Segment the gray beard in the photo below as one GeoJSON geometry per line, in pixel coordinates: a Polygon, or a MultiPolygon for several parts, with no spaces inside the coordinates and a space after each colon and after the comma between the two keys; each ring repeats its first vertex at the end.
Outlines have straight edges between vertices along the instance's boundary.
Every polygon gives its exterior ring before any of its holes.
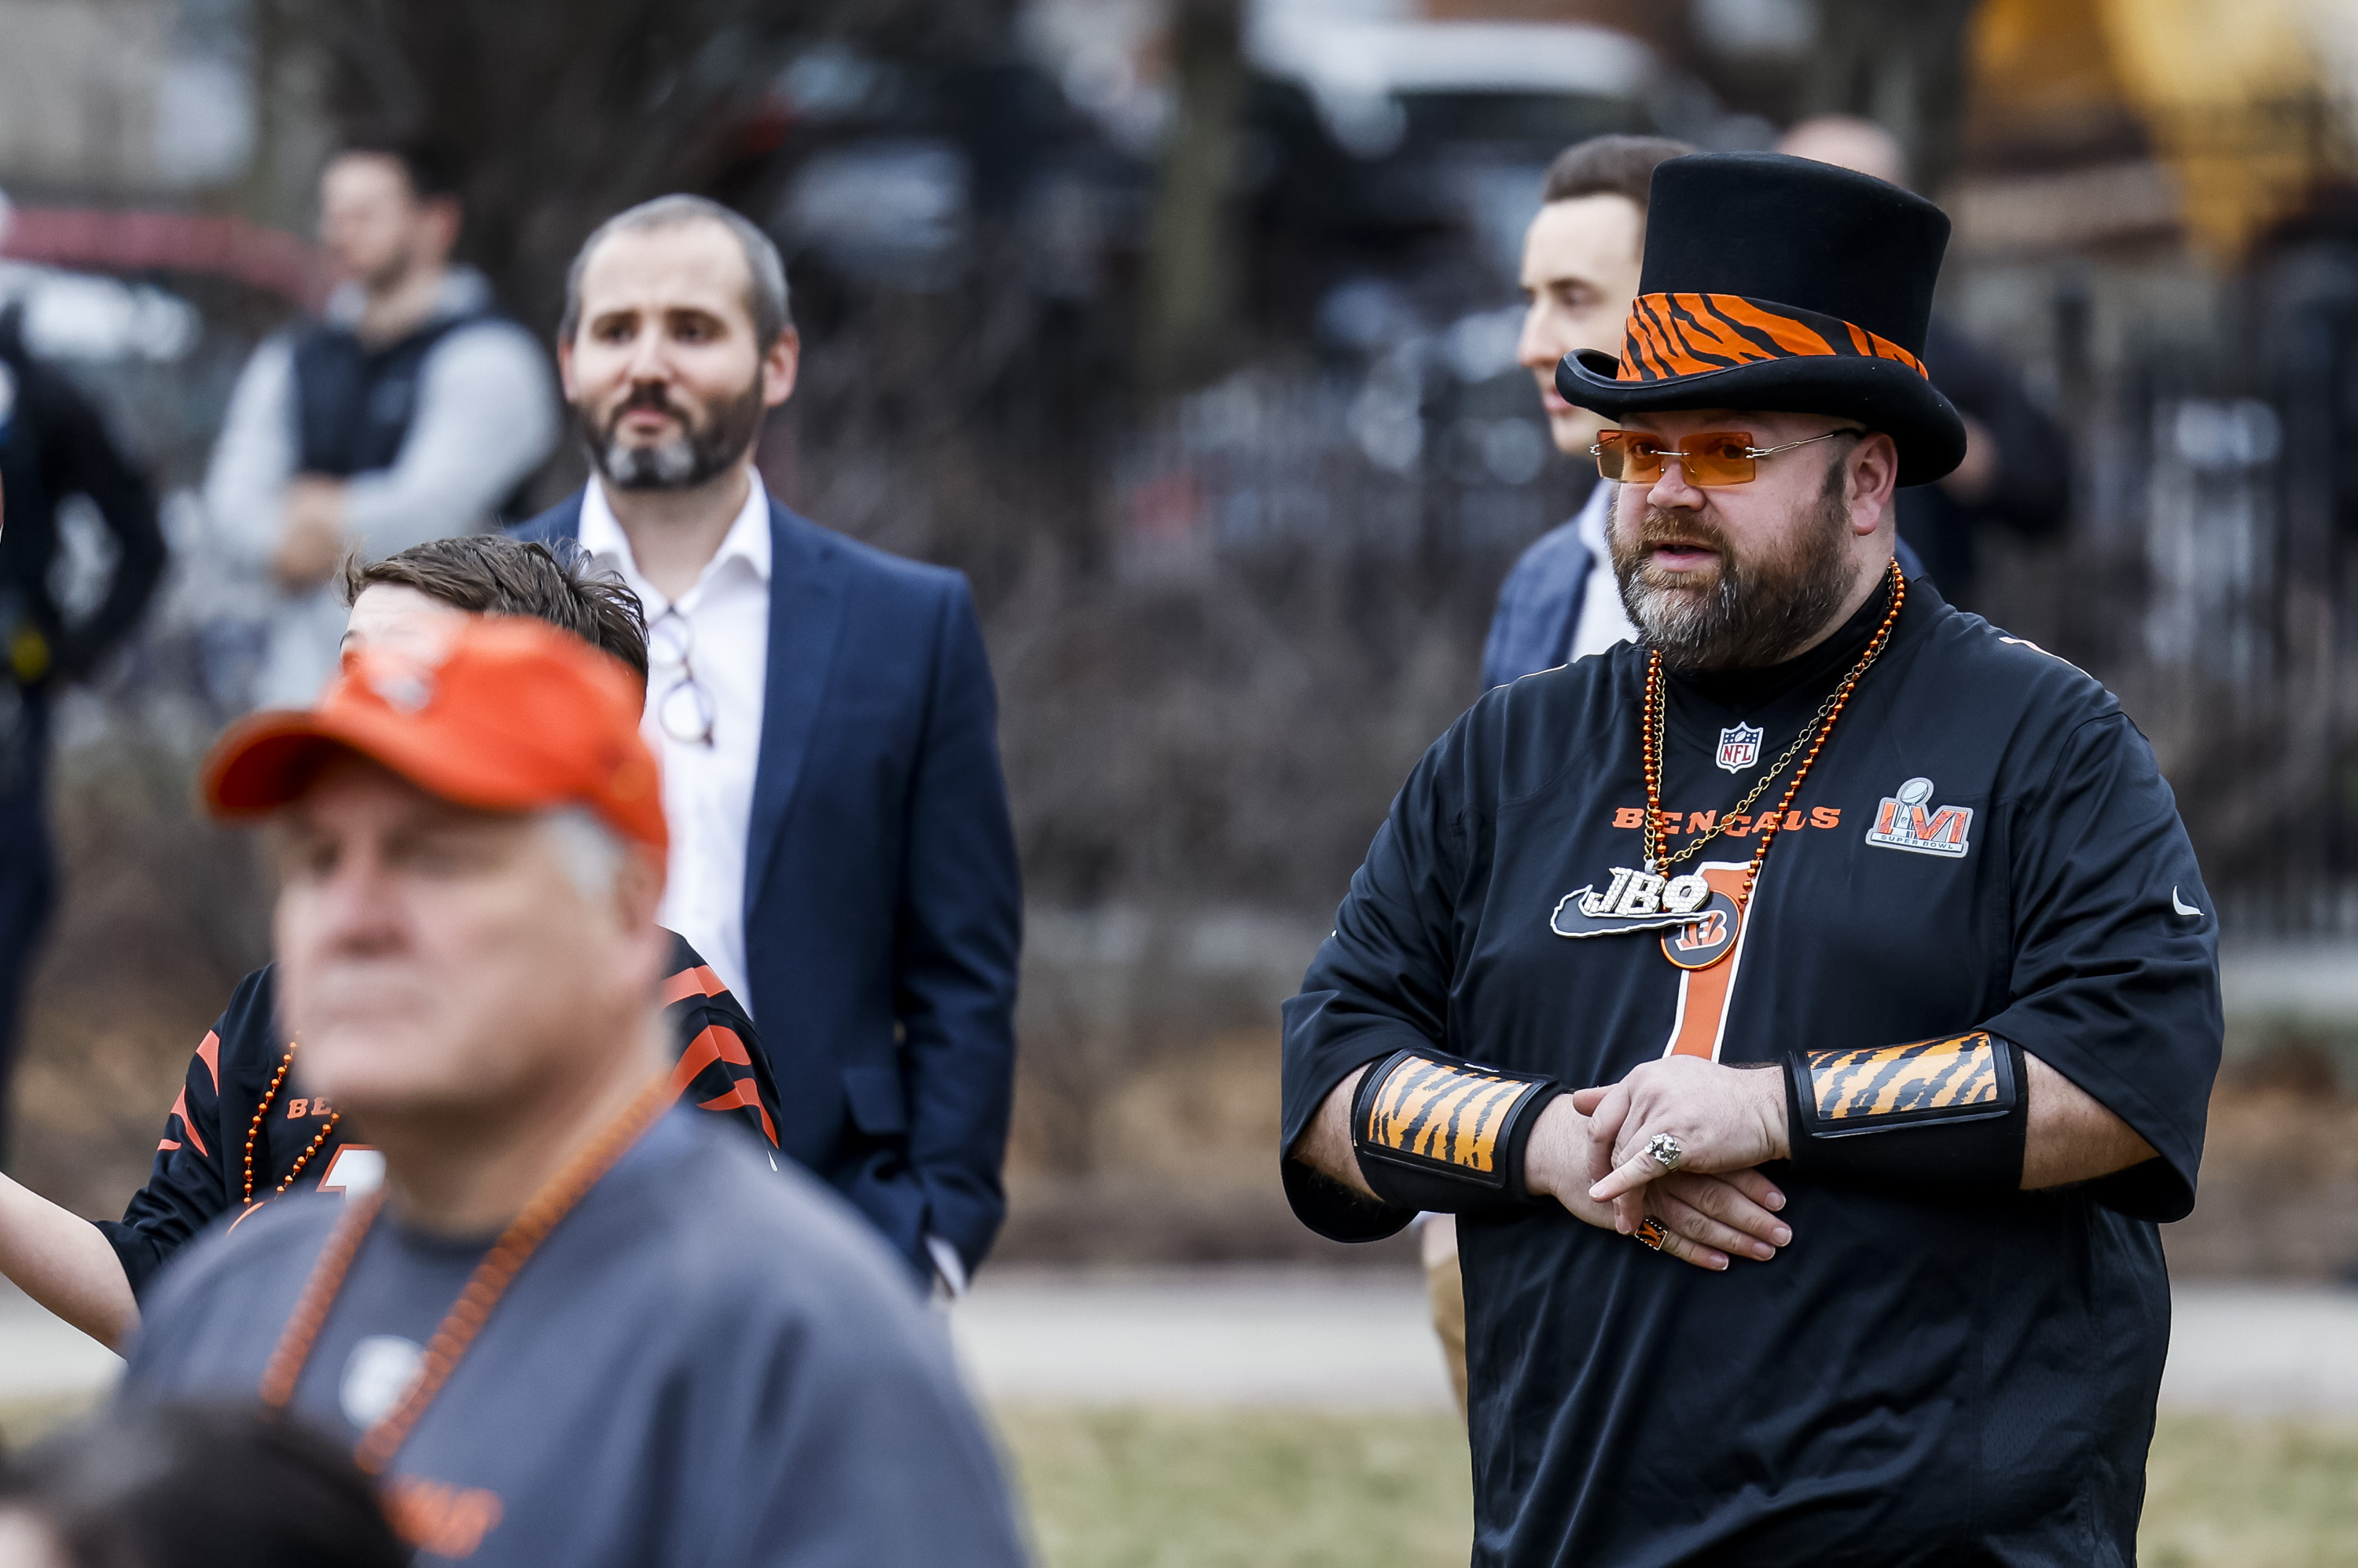
{"type": "Polygon", "coordinates": [[[698,472],[701,466],[694,442],[682,436],[651,448],[633,446],[618,438],[610,439],[596,454],[597,468],[608,483],[624,491],[672,491],[690,488],[713,475],[698,472]]]}
{"type": "Polygon", "coordinates": [[[1612,562],[1624,608],[1648,646],[1660,651],[1665,667],[1688,672],[1755,667],[1779,663],[1827,624],[1853,584],[1853,574],[1844,546],[1847,517],[1837,478],[1817,502],[1797,540],[1779,556],[1749,561],[1739,559],[1722,531],[1693,523],[1665,529],[1666,514],[1649,509],[1634,539],[1626,545],[1617,531],[1611,536],[1612,562]],[[1719,553],[1716,582],[1703,591],[1649,581],[1648,548],[1660,534],[1702,538],[1719,553]]]}
{"type": "Polygon", "coordinates": [[[628,406],[616,411],[602,437],[587,441],[594,466],[608,483],[623,492],[692,490],[728,471],[743,459],[758,433],[765,411],[762,382],[758,377],[741,397],[712,407],[702,424],[690,424],[681,435],[651,447],[634,446],[621,439],[613,430],[628,406]]]}

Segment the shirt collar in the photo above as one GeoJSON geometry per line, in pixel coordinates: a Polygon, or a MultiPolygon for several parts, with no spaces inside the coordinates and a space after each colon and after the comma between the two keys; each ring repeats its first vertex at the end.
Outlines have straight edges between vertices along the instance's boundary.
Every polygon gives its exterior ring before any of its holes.
{"type": "Polygon", "coordinates": [[[1612,492],[1618,487],[1611,481],[1600,480],[1593,489],[1575,521],[1578,537],[1599,561],[1610,561],[1607,533],[1611,514],[1612,492]]]}
{"type": "MultiPolygon", "coordinates": [[[[773,561],[768,496],[756,470],[745,501],[715,554],[698,579],[700,585],[732,557],[742,561],[760,581],[769,582],[773,561]]],[[[613,559],[634,579],[639,576],[630,543],[611,508],[601,479],[593,476],[585,490],[578,527],[578,543],[588,555],[613,559]]]]}

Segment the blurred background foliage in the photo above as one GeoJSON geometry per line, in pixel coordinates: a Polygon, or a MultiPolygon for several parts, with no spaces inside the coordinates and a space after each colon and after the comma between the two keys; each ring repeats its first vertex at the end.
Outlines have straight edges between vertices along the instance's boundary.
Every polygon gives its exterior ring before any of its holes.
{"type": "MultiPolygon", "coordinates": [[[[1576,506],[1589,476],[1552,451],[1515,345],[1519,240],[1553,153],[1602,130],[1662,131],[1717,148],[1763,146],[1799,115],[1838,109],[1882,121],[1958,222],[1941,308],[2017,364],[2075,438],[2073,525],[2061,541],[1986,540],[1975,608],[2110,682],[2158,745],[2236,938],[2332,945],[2358,932],[2358,223],[2350,143],[2358,26],[2323,0],[586,0],[491,6],[419,0],[0,0],[0,178],[14,203],[0,272],[34,339],[96,392],[167,493],[175,578],[142,642],[67,709],[59,802],[70,886],[39,987],[20,1166],[44,1190],[103,1213],[137,1179],[187,1054],[240,971],[265,955],[264,885],[247,849],[197,824],[186,803],[189,762],[228,711],[259,646],[257,590],[218,569],[194,490],[233,373],[257,336],[318,297],[308,245],[317,168],[342,134],[389,127],[445,142],[465,167],[465,254],[535,330],[554,327],[567,258],[599,217],[663,189],[699,189],[735,204],[780,238],[807,349],[800,389],[764,433],[761,466],[774,492],[827,526],[968,572],[987,621],[1030,904],[1011,1257],[1324,1256],[1275,1194],[1273,1003],[1292,988],[1401,777],[1475,692],[1483,626],[1514,553],[1576,506]]],[[[2353,1019],[2241,1011],[2236,1103],[2336,1118],[2353,1019]]],[[[2329,1272],[2358,1256],[2358,1172],[2319,1168],[2277,1246],[2225,1222],[2172,1245],[2219,1268],[2329,1272]]],[[[2217,1149],[2265,1144],[2266,1119],[2228,1119],[2217,1149]]],[[[545,499],[580,482],[568,451],[538,481],[545,499]]],[[[2240,1214],[2231,1157],[2205,1213],[2240,1214]]]]}

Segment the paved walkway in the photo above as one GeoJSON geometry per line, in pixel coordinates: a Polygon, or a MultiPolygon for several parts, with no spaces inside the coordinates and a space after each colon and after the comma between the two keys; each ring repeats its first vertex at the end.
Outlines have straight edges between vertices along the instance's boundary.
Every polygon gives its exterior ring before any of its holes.
{"type": "MultiPolygon", "coordinates": [[[[1419,1281],[1412,1276],[1241,1268],[1123,1273],[994,1270],[951,1314],[952,1333],[970,1378],[993,1400],[1086,1404],[1160,1403],[1446,1410],[1451,1400],[1419,1281]]],[[[2161,1399],[2169,1407],[2358,1419],[2358,1290],[2190,1283],[2175,1291],[2173,1345],[2161,1399]]],[[[0,1282],[0,1400],[45,1398],[104,1388],[120,1360],[0,1282]]]]}
{"type": "MultiPolygon", "coordinates": [[[[953,1334],[975,1383],[992,1400],[1116,1404],[1127,1401],[1446,1409],[1451,1400],[1419,1281],[1412,1277],[1239,1270],[1079,1276],[1010,1270],[991,1272],[953,1314],[953,1334]]],[[[2175,1291],[2172,1350],[2161,1397],[2168,1408],[2358,1418],[2358,1291],[2188,1282],[2175,1291]]]]}

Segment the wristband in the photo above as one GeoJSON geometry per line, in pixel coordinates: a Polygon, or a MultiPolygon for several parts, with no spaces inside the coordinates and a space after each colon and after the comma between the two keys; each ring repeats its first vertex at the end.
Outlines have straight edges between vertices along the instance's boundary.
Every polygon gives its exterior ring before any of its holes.
{"type": "Polygon", "coordinates": [[[1401,1051],[1368,1071],[1354,1097],[1351,1113],[1354,1146],[1363,1177],[1386,1205],[1454,1214],[1522,1206],[1534,1201],[1523,1182],[1524,1152],[1541,1110],[1563,1089],[1545,1076],[1502,1072],[1415,1051],[1401,1051]]]}
{"type": "Polygon", "coordinates": [[[1798,1171],[1938,1186],[2015,1190],[2020,1185],[2028,1119],[2022,1048],[1985,1031],[1877,1048],[1793,1053],[1785,1063],[1791,1162],[1798,1171]]]}

